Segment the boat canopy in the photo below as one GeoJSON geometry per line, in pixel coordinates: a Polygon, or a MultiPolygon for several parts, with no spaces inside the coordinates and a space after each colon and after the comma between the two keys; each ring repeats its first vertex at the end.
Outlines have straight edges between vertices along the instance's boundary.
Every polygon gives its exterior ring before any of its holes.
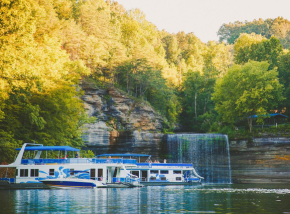
{"type": "Polygon", "coordinates": [[[102,155],[97,155],[97,157],[107,157],[111,156],[115,157],[119,156],[117,157],[148,157],[151,155],[141,154],[100,154],[102,155]]]}
{"type": "Polygon", "coordinates": [[[268,117],[281,118],[290,118],[288,116],[278,113],[272,113],[274,114],[260,115],[252,115],[247,118],[251,118],[264,117],[268,117]]]}
{"type": "MultiPolygon", "coordinates": [[[[79,149],[68,146],[27,146],[26,148],[25,146],[25,151],[37,151],[35,150],[40,151],[80,151],[79,149]]],[[[16,148],[16,150],[21,150],[21,148],[16,148]]]]}

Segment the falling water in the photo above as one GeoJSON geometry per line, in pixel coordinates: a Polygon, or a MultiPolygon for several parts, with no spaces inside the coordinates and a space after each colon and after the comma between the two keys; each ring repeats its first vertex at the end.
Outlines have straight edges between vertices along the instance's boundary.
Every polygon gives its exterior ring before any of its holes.
{"type": "Polygon", "coordinates": [[[167,136],[167,149],[168,159],[170,162],[187,163],[193,163],[194,166],[197,172],[200,176],[204,177],[204,183],[231,183],[231,175],[230,158],[229,149],[228,136],[223,134],[171,134],[167,136]]]}

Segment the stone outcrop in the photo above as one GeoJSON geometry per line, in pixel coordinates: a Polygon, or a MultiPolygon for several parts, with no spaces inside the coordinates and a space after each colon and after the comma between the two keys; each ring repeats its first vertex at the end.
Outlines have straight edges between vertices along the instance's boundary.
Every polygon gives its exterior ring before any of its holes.
{"type": "Polygon", "coordinates": [[[139,101],[138,103],[134,98],[130,98],[120,91],[114,88],[104,89],[98,89],[91,87],[82,86],[86,93],[82,97],[89,117],[93,116],[97,118],[96,122],[91,124],[86,124],[86,126],[82,138],[87,146],[101,145],[105,146],[114,144],[116,141],[123,140],[140,143],[157,142],[161,140],[163,136],[160,132],[162,132],[164,119],[161,115],[156,113],[152,107],[148,103],[139,101]],[[124,140],[124,136],[126,136],[124,140]]]}
{"type": "Polygon", "coordinates": [[[232,172],[232,177],[233,183],[290,183],[290,138],[282,137],[272,137],[270,138],[255,138],[250,141],[246,140],[234,140],[230,141],[231,168],[232,172]]]}

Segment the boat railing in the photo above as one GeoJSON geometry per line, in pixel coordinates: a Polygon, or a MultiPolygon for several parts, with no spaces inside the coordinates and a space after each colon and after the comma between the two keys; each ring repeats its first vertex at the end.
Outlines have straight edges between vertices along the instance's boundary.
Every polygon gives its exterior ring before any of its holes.
{"type": "Polygon", "coordinates": [[[157,167],[168,168],[168,169],[175,168],[180,168],[185,169],[183,168],[189,169],[193,167],[193,165],[192,164],[182,163],[137,163],[137,168],[144,168],[144,169],[157,167]]]}
{"type": "Polygon", "coordinates": [[[93,163],[111,163],[126,164],[135,164],[137,163],[136,159],[131,159],[115,158],[110,159],[108,158],[109,159],[99,158],[96,158],[92,159],[93,163]]]}
{"type": "Polygon", "coordinates": [[[15,183],[15,178],[0,178],[0,182],[6,182],[11,183],[15,183]]]}
{"type": "Polygon", "coordinates": [[[97,164],[136,164],[136,160],[132,159],[110,159],[86,158],[68,158],[66,159],[23,159],[21,160],[21,164],[26,165],[40,165],[67,164],[90,164],[88,163],[97,164]]]}

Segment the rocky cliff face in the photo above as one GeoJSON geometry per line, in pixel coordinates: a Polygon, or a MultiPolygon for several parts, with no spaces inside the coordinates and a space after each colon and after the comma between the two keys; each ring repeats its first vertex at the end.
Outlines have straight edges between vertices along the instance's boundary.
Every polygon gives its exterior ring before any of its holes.
{"type": "Polygon", "coordinates": [[[280,137],[273,137],[271,138],[254,138],[252,142],[248,142],[247,140],[235,140],[230,141],[230,149],[231,161],[232,177],[233,183],[290,183],[290,157],[289,153],[290,149],[290,138],[280,137]]]}
{"type": "Polygon", "coordinates": [[[145,143],[152,142],[159,142],[162,138],[163,134],[160,134],[163,128],[163,122],[164,120],[161,115],[157,114],[152,107],[144,102],[137,102],[116,89],[112,88],[106,89],[98,89],[90,87],[82,86],[85,91],[85,95],[82,98],[89,116],[95,116],[98,120],[92,124],[87,124],[84,132],[83,139],[88,146],[106,146],[115,144],[118,141],[123,140],[133,142],[145,143]]]}

